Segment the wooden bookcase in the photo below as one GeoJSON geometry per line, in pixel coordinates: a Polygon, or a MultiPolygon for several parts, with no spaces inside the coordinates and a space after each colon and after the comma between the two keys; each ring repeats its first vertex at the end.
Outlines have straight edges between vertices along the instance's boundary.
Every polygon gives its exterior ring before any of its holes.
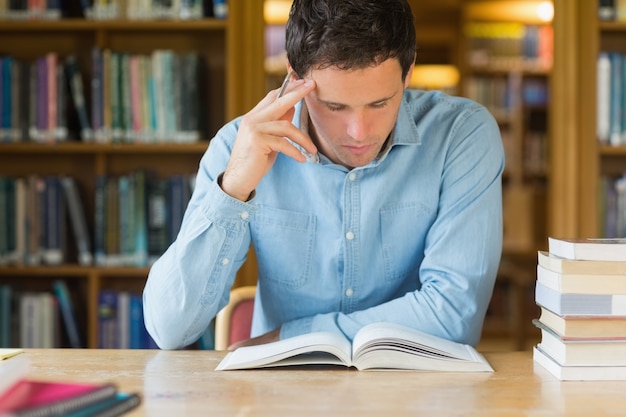
{"type": "MultiPolygon", "coordinates": [[[[195,51],[202,55],[206,64],[206,89],[200,92],[207,105],[201,117],[206,120],[208,135],[199,142],[190,144],[101,144],[72,141],[51,144],[23,143],[0,144],[0,176],[27,176],[31,174],[69,175],[76,179],[82,194],[88,221],[93,237],[93,222],[95,181],[98,174],[121,175],[140,168],[150,169],[160,176],[169,176],[175,174],[194,174],[211,138],[224,123],[252,108],[264,94],[262,3],[239,0],[229,0],[229,17],[223,20],[211,19],[180,21],[141,21],[119,20],[95,21],[76,18],[53,21],[0,21],[0,42],[3,52],[21,60],[32,60],[49,52],[56,52],[61,57],[75,54],[82,68],[88,68],[92,47],[146,55],[157,49],[170,49],[177,52],[195,51]]],[[[50,291],[53,279],[66,279],[77,304],[82,333],[88,347],[98,347],[98,294],[101,289],[126,290],[141,293],[149,268],[119,267],[84,267],[74,264],[57,266],[0,266],[0,284],[8,284],[34,291],[50,291]]],[[[238,277],[238,283],[254,282],[256,278],[253,264],[243,268],[238,277]]]]}
{"type": "Polygon", "coordinates": [[[533,289],[536,275],[536,251],[547,247],[547,190],[551,181],[549,173],[549,154],[551,105],[549,96],[552,66],[552,28],[550,23],[543,22],[531,15],[510,14],[511,5],[490,1],[468,1],[463,4],[461,16],[462,36],[460,45],[461,93],[487,106],[499,124],[505,149],[506,163],[503,178],[503,250],[500,268],[491,303],[484,325],[484,337],[511,339],[514,348],[527,348],[536,331],[531,324],[536,312],[533,289]],[[533,46],[541,51],[532,58],[524,49],[529,42],[529,33],[542,40],[533,46]]]}
{"type": "Polygon", "coordinates": [[[626,22],[600,21],[598,17],[598,2],[571,2],[564,0],[555,0],[555,107],[557,121],[554,126],[553,173],[555,184],[550,193],[550,221],[552,234],[567,237],[601,237],[603,233],[601,218],[600,179],[602,175],[626,173],[626,147],[600,145],[596,134],[597,116],[597,59],[601,51],[614,51],[626,53],[626,22]]]}

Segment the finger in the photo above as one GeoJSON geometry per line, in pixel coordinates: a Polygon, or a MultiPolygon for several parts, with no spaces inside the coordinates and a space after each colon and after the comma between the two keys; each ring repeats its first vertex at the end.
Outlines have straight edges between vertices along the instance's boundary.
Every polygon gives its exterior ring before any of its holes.
{"type": "MultiPolygon", "coordinates": [[[[269,122],[264,125],[263,130],[265,135],[274,137],[280,139],[281,141],[286,138],[301,146],[310,153],[317,153],[317,149],[309,136],[304,132],[290,122],[284,121],[277,121],[275,122],[269,122]]],[[[288,146],[296,150],[300,154],[300,150],[293,146],[293,145],[286,141],[288,146]]],[[[285,150],[281,147],[281,151],[285,150]]],[[[289,152],[290,156],[293,153],[289,152]]],[[[301,158],[295,158],[299,160],[301,158]]]]}
{"type": "Polygon", "coordinates": [[[315,88],[315,82],[310,79],[297,79],[290,82],[284,87],[274,90],[276,95],[275,102],[282,104],[293,105],[298,102],[315,88]]]}

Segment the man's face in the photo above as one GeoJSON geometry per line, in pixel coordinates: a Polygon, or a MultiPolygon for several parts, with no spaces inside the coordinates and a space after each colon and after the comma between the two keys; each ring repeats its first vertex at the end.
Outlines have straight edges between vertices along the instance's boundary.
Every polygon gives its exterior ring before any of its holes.
{"type": "Polygon", "coordinates": [[[334,67],[312,70],[305,77],[316,81],[316,89],[305,98],[310,120],[309,132],[314,142],[320,151],[335,163],[351,168],[367,165],[378,155],[395,124],[404,89],[408,86],[411,73],[402,82],[402,69],[397,59],[389,59],[374,67],[351,70],[341,70],[334,67]]]}

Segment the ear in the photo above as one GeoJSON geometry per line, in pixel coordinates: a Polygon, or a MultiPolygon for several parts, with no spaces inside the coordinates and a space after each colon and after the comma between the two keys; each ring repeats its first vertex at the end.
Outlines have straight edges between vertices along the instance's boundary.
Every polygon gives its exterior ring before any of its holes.
{"type": "Polygon", "coordinates": [[[292,80],[296,80],[300,78],[298,74],[296,74],[288,60],[286,60],[286,67],[288,75],[290,72],[292,75],[292,80]]]}

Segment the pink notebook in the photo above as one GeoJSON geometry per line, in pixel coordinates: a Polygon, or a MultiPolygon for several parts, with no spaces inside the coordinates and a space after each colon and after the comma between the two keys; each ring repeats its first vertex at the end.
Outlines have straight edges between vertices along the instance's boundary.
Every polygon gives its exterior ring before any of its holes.
{"type": "Polygon", "coordinates": [[[39,411],[38,416],[59,416],[114,396],[117,390],[115,385],[108,383],[101,384],[85,383],[73,383],[46,381],[38,381],[26,379],[22,379],[0,397],[0,416],[37,410],[39,411]]]}

